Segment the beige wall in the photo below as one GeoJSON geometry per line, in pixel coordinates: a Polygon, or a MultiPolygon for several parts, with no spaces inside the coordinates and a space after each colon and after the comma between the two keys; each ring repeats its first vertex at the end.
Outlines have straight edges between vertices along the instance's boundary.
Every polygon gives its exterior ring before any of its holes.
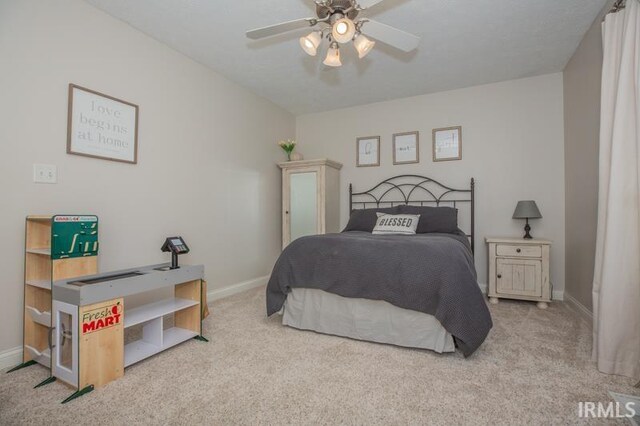
{"type": "Polygon", "coordinates": [[[597,221],[599,129],[600,121],[600,96],[602,57],[601,21],[603,16],[610,8],[612,4],[607,4],[600,15],[596,19],[567,65],[563,75],[564,84],[565,150],[566,234],[566,293],[588,309],[592,309],[592,289],[597,221]]]}
{"type": "Polygon", "coordinates": [[[0,0],[0,226],[1,298],[0,352],[21,345],[24,217],[29,214],[70,213],[94,213],[100,217],[100,269],[104,271],[165,261],[169,258],[159,250],[165,236],[182,234],[193,251],[181,261],[205,264],[209,284],[215,289],[268,274],[280,249],[280,178],[275,162],[283,158],[274,141],[295,135],[294,116],[80,0],[0,0]],[[72,82],[140,105],[139,165],[131,165],[66,155],[67,85],[72,82]],[[32,184],[32,163],[58,165],[58,185],[32,184]]]}
{"type": "Polygon", "coordinates": [[[348,217],[348,184],[353,183],[355,190],[366,190],[384,178],[410,173],[425,175],[455,187],[467,186],[471,177],[477,180],[477,247],[476,264],[479,282],[485,286],[487,281],[487,259],[484,238],[488,236],[521,236],[524,222],[511,219],[517,200],[532,199],[537,201],[544,218],[532,222],[533,235],[553,239],[551,274],[556,296],[560,296],[564,288],[564,154],[562,73],[511,81],[303,116],[297,117],[297,139],[306,158],[325,157],[345,163],[341,173],[342,223],[346,224],[348,217]],[[434,127],[463,126],[463,161],[433,163],[431,157],[431,132],[434,127]],[[420,165],[392,165],[392,133],[420,130],[420,165]],[[355,168],[356,137],[381,135],[381,167],[355,168]]]}

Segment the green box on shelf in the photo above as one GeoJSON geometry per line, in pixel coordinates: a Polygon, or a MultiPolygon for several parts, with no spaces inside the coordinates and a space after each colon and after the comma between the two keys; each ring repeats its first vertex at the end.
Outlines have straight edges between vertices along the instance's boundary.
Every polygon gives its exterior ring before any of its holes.
{"type": "Polygon", "coordinates": [[[92,256],[97,256],[99,247],[98,236],[98,217],[94,215],[55,215],[52,220],[51,249],[51,259],[57,259],[92,256]]]}

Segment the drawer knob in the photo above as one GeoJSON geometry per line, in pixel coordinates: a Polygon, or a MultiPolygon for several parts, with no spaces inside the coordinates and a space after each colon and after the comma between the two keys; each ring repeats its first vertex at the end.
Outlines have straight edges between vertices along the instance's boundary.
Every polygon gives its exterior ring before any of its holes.
{"type": "Polygon", "coordinates": [[[502,278],[502,276],[503,275],[499,274],[497,276],[498,279],[502,278]]]}
{"type": "Polygon", "coordinates": [[[519,248],[517,248],[516,251],[517,253],[521,253],[521,249],[519,248]]]}

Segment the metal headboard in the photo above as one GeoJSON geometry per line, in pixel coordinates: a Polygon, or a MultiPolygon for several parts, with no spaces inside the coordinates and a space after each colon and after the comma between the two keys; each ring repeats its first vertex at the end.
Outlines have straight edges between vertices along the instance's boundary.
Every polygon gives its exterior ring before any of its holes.
{"type": "Polygon", "coordinates": [[[382,181],[369,190],[362,192],[353,192],[352,184],[349,184],[349,195],[350,213],[357,208],[367,208],[390,207],[403,204],[426,206],[431,205],[439,206],[445,204],[457,208],[459,203],[470,203],[470,233],[465,235],[470,239],[472,253],[475,248],[475,217],[474,194],[475,180],[471,177],[469,189],[455,189],[442,184],[428,177],[416,175],[400,175],[382,181]]]}

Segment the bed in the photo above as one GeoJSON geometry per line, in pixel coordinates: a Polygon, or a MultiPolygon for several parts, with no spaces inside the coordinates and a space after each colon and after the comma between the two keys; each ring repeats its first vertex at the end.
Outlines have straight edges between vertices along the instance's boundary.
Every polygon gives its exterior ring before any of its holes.
{"type": "Polygon", "coordinates": [[[427,177],[414,175],[404,175],[384,180],[365,192],[355,192],[349,185],[350,222],[342,233],[308,236],[293,241],[281,254],[275,265],[267,287],[267,314],[283,313],[283,324],[296,328],[364,340],[443,352],[454,352],[456,347],[466,356],[471,355],[483,342],[492,326],[491,316],[477,282],[473,258],[475,225],[474,208],[475,189],[473,178],[468,189],[454,189],[427,177]],[[418,212],[422,214],[416,235],[375,235],[370,232],[370,223],[378,212],[418,212]],[[459,224],[470,232],[459,230],[458,217],[461,208],[468,210],[468,220],[459,224]]]}

